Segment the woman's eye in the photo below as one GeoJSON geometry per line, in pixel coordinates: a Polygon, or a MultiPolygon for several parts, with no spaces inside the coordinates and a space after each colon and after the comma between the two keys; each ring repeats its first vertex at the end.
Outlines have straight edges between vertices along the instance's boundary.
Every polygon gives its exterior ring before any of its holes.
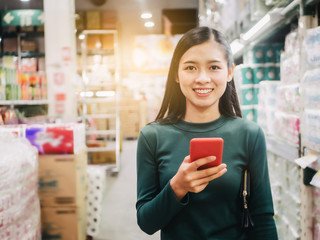
{"type": "Polygon", "coordinates": [[[219,69],[219,67],[217,66],[211,66],[210,69],[215,70],[219,69]]]}
{"type": "Polygon", "coordinates": [[[197,69],[193,66],[188,66],[187,65],[186,70],[194,70],[197,69]]]}

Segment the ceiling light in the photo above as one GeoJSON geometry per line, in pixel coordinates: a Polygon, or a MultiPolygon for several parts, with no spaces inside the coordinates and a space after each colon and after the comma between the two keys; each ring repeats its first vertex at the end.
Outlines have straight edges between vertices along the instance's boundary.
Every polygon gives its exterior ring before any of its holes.
{"type": "Polygon", "coordinates": [[[110,97],[115,96],[115,92],[113,91],[97,91],[96,94],[97,97],[110,97]]]}
{"type": "Polygon", "coordinates": [[[19,0],[22,2],[29,2],[31,0],[19,0]]]}
{"type": "Polygon", "coordinates": [[[148,19],[152,18],[152,14],[147,12],[143,13],[141,15],[142,20],[143,19],[148,19]]]}
{"type": "Polygon", "coordinates": [[[251,29],[244,34],[243,33],[242,39],[246,41],[247,41],[257,34],[260,30],[266,26],[270,21],[270,19],[271,19],[269,14],[266,14],[263,18],[256,23],[251,29]]]}
{"type": "Polygon", "coordinates": [[[145,22],[144,26],[148,28],[150,28],[154,27],[155,23],[154,25],[154,22],[150,21],[146,22],[145,22]]]}

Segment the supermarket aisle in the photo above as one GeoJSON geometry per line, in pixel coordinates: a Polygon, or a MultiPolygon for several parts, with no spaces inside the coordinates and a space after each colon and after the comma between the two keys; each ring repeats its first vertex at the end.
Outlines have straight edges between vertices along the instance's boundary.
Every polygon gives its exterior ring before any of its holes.
{"type": "Polygon", "coordinates": [[[136,212],[135,208],[136,196],[136,168],[135,164],[136,158],[136,148],[137,140],[131,141],[123,141],[123,148],[121,156],[121,170],[117,176],[113,177],[108,175],[107,180],[102,219],[102,225],[100,233],[94,240],[160,240],[159,233],[150,236],[141,231],[136,222],[136,212]]]}

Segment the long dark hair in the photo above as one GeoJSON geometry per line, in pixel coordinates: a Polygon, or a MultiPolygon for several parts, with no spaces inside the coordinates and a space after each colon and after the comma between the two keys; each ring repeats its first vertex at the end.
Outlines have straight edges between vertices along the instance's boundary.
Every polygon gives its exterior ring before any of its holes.
{"type": "MultiPolygon", "coordinates": [[[[179,41],[174,51],[169,70],[164,97],[158,114],[155,121],[166,123],[176,123],[184,118],[186,110],[186,99],[181,91],[180,86],[176,81],[178,73],[179,62],[184,53],[193,46],[201,44],[212,39],[221,45],[222,49],[224,50],[227,61],[227,65],[229,70],[232,68],[233,58],[230,46],[226,39],[222,34],[222,33],[214,29],[207,27],[196,27],[185,33],[179,41]]],[[[219,110],[222,115],[234,117],[242,117],[239,103],[233,78],[227,85],[226,89],[219,102],[219,110]]]]}

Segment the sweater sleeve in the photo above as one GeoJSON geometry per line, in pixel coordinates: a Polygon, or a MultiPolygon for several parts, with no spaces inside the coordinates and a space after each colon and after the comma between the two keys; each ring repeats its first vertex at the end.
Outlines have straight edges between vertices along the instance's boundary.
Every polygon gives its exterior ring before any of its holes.
{"type": "Polygon", "coordinates": [[[169,182],[161,189],[160,189],[158,173],[158,168],[155,157],[156,155],[156,137],[148,132],[147,138],[141,131],[140,133],[137,148],[137,201],[136,205],[137,213],[137,221],[140,228],[145,232],[150,235],[165,227],[171,220],[188,202],[188,194],[183,200],[185,201],[179,202],[172,189],[169,182]]]}
{"type": "Polygon", "coordinates": [[[272,197],[268,170],[267,155],[266,144],[264,134],[260,128],[255,138],[253,138],[252,148],[249,161],[249,168],[251,176],[251,195],[249,201],[249,209],[251,213],[252,218],[254,222],[254,227],[249,231],[250,239],[255,240],[255,239],[264,240],[278,240],[277,232],[274,219],[274,213],[272,197]]]}

